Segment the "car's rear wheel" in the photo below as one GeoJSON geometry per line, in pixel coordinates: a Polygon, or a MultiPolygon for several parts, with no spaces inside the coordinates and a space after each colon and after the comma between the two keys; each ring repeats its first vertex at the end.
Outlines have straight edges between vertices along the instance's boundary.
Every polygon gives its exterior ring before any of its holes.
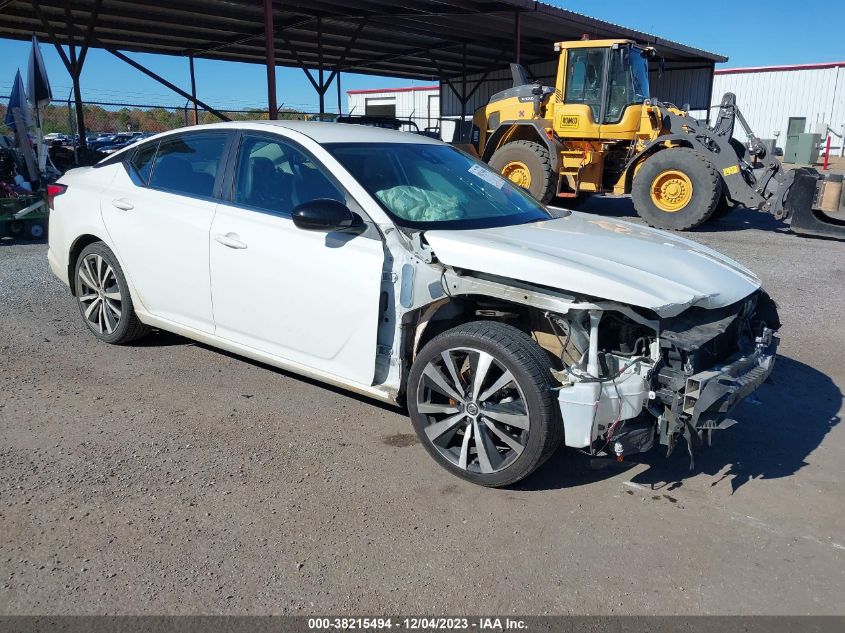
{"type": "Polygon", "coordinates": [[[439,464],[458,476],[478,484],[495,487],[512,484],[528,476],[548,458],[560,444],[564,432],[552,390],[551,365],[547,355],[530,337],[513,327],[496,322],[474,322],[458,326],[435,337],[418,354],[409,376],[408,406],[414,428],[423,445],[439,464]]]}
{"type": "Polygon", "coordinates": [[[75,292],[80,312],[87,327],[98,339],[111,344],[123,344],[144,336],[150,329],[138,320],[132,302],[125,277],[112,251],[102,242],[95,242],[85,247],[78,257],[75,267],[75,292]]]}

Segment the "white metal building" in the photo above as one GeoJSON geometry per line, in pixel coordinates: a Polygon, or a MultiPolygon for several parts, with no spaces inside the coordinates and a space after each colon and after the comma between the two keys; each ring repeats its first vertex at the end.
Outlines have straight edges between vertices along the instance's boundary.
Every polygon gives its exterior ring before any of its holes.
{"type": "Polygon", "coordinates": [[[353,116],[367,115],[372,116],[385,116],[414,121],[421,130],[430,127],[437,127],[440,114],[440,91],[438,85],[424,85],[387,89],[377,89],[351,90],[347,91],[348,107],[349,114],[353,116]]]}
{"type": "MultiPolygon", "coordinates": [[[[827,125],[841,135],[845,123],[845,61],[803,65],[721,69],[715,71],[712,94],[712,105],[717,107],[723,94],[729,92],[736,94],[738,104],[755,134],[761,138],[775,138],[775,133],[779,131],[778,145],[783,146],[786,141],[787,124],[790,117],[802,117],[806,119],[806,132],[819,132],[824,140],[827,125]]],[[[738,124],[734,135],[741,140],[746,140],[738,124]]],[[[833,137],[833,146],[840,145],[840,141],[833,137]]]]}

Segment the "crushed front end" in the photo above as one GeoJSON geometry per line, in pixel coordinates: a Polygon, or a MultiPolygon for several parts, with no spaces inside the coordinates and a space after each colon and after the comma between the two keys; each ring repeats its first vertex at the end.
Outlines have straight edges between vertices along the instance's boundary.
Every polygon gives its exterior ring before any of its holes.
{"type": "Polygon", "coordinates": [[[674,317],[650,320],[636,311],[573,311],[565,316],[547,315],[558,340],[563,368],[558,377],[561,382],[558,397],[565,429],[566,444],[598,454],[614,454],[618,457],[651,449],[656,440],[671,452],[680,438],[685,439],[691,455],[693,447],[710,441],[712,431],[726,428],[736,423],[728,417],[731,410],[769,377],[773,368],[777,345],[775,333],[780,326],[775,302],[762,289],[736,303],[716,309],[692,307],[674,317]]]}

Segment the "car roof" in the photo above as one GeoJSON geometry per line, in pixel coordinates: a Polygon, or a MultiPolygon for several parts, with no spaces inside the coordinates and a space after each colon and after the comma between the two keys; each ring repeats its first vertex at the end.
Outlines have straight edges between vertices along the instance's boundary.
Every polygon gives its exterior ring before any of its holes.
{"type": "Polygon", "coordinates": [[[426,144],[437,144],[441,141],[420,135],[386,129],[353,124],[311,121],[265,120],[250,120],[246,121],[223,122],[197,126],[191,126],[171,131],[166,134],[204,129],[239,129],[266,130],[270,128],[279,128],[296,132],[304,135],[321,144],[328,143],[361,143],[368,142],[391,143],[426,144]]]}
{"type": "Polygon", "coordinates": [[[248,120],[216,123],[184,127],[167,131],[139,140],[111,156],[108,161],[122,155],[142,142],[152,142],[179,133],[207,130],[236,129],[262,131],[274,128],[286,129],[304,135],[321,144],[334,143],[382,143],[439,145],[443,142],[427,136],[388,129],[353,124],[305,121],[284,121],[248,120]]]}
{"type": "Polygon", "coordinates": [[[348,123],[338,123],[307,121],[262,121],[242,122],[262,126],[270,126],[284,128],[304,134],[319,143],[362,143],[367,142],[390,143],[416,143],[437,144],[439,141],[423,136],[400,131],[348,123]]]}

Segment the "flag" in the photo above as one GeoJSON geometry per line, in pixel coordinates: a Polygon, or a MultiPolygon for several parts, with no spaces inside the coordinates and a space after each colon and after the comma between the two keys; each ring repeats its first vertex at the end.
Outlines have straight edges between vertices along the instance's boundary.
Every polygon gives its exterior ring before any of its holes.
{"type": "Polygon", "coordinates": [[[14,121],[13,112],[15,108],[20,108],[24,123],[26,127],[30,126],[31,122],[24,84],[19,69],[16,74],[9,101],[4,122],[9,127],[14,128],[14,121]]]}
{"type": "Polygon", "coordinates": [[[33,33],[32,44],[29,60],[27,85],[29,102],[36,108],[48,105],[52,99],[51,87],[48,79],[45,65],[41,53],[37,38],[33,33]]]}

